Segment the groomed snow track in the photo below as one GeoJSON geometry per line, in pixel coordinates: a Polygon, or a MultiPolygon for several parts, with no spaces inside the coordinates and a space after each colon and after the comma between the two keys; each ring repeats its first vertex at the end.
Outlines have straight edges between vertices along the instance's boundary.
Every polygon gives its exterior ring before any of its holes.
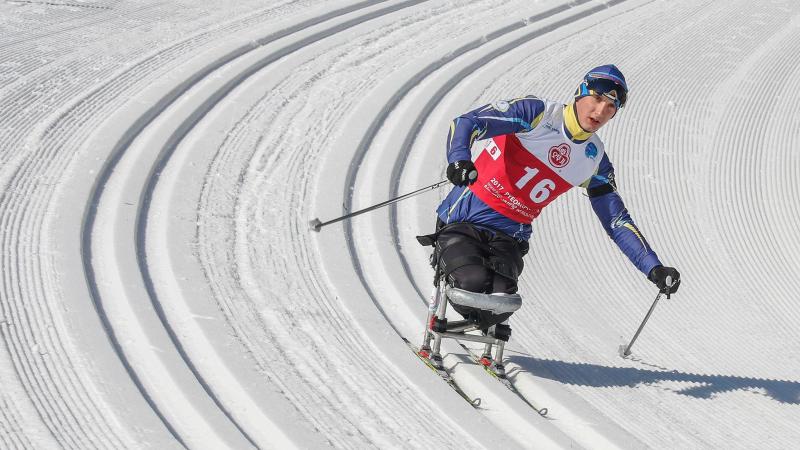
{"type": "Polygon", "coordinates": [[[792,230],[798,218],[795,90],[800,8],[792,2],[665,2],[654,0],[499,1],[495,0],[252,1],[221,11],[214,3],[8,2],[0,6],[0,80],[0,149],[2,277],[0,281],[0,448],[406,448],[697,447],[788,448],[800,439],[800,355],[794,280],[800,246],[792,230]],[[514,334],[507,353],[512,380],[526,398],[551,410],[545,419],[467,360],[463,347],[448,342],[446,361],[462,388],[483,402],[473,409],[418,361],[401,339],[419,340],[430,280],[426,249],[416,245],[413,235],[430,232],[441,191],[311,233],[307,220],[332,218],[444,178],[443,140],[451,117],[490,100],[532,94],[565,101],[588,66],[615,61],[631,80],[633,100],[603,132],[627,206],[664,261],[681,269],[685,282],[675,299],[661,304],[629,360],[620,360],[615,348],[631,336],[655,292],[611,245],[579,192],[569,194],[538,219],[521,287],[526,306],[512,319],[514,334]]]}

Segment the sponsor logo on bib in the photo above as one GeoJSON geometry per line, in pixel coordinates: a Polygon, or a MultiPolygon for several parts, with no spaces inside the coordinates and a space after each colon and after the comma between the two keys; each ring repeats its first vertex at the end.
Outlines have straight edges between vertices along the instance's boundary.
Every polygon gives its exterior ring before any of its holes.
{"type": "Polygon", "coordinates": [[[561,144],[550,149],[548,153],[549,157],[549,161],[551,165],[557,168],[562,168],[568,164],[570,160],[570,153],[571,149],[569,145],[565,143],[561,144]]]}
{"type": "Polygon", "coordinates": [[[550,122],[545,122],[543,126],[544,128],[548,130],[552,133],[560,133],[560,131],[558,128],[554,127],[552,123],[550,122]]]}

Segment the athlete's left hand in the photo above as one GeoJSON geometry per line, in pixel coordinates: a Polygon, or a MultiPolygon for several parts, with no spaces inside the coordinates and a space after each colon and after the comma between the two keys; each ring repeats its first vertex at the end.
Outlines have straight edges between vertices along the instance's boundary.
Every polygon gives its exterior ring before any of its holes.
{"type": "Polygon", "coordinates": [[[653,268],[648,276],[648,279],[658,286],[661,292],[670,294],[675,293],[680,285],[680,274],[677,269],[660,265],[653,268]],[[666,285],[668,276],[673,281],[671,286],[666,285]]]}

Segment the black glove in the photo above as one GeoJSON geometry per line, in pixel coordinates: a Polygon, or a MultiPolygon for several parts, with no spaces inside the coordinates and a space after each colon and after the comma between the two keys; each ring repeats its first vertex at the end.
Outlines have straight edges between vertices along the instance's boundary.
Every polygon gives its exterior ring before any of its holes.
{"type": "Polygon", "coordinates": [[[474,164],[471,160],[458,160],[448,165],[446,173],[448,178],[455,186],[463,186],[474,183],[478,174],[474,164]]]}
{"type": "Polygon", "coordinates": [[[674,267],[667,267],[659,265],[653,268],[648,275],[648,279],[658,286],[661,292],[668,294],[675,293],[680,285],[680,274],[674,267]],[[667,286],[667,278],[671,276],[672,284],[671,288],[667,286]]]}

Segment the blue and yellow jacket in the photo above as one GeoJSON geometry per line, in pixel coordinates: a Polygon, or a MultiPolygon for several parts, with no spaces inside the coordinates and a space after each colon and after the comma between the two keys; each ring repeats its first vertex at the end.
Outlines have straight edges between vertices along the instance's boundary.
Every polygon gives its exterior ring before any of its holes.
{"type": "MultiPolygon", "coordinates": [[[[481,107],[460,116],[452,122],[447,140],[447,162],[472,159],[470,150],[474,141],[507,134],[526,133],[540,125],[545,108],[545,102],[535,97],[527,97],[508,101],[501,101],[481,107]]],[[[604,152],[596,173],[584,184],[593,209],[606,232],[619,248],[641,272],[648,276],[653,267],[661,264],[657,256],[631,218],[616,187],[613,164],[604,152]]],[[[455,186],[437,209],[438,216],[444,223],[468,222],[490,230],[500,231],[522,242],[531,238],[531,224],[515,221],[495,211],[465,187],[455,186]]],[[[564,106],[562,126],[566,136],[575,143],[584,142],[592,136],[579,126],[574,108],[574,102],[564,106]]]]}

